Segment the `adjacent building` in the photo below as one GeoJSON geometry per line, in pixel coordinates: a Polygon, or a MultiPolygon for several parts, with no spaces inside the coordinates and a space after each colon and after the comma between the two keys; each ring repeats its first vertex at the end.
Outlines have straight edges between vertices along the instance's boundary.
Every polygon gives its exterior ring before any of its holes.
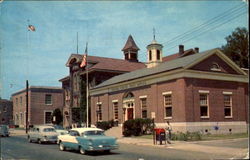
{"type": "Polygon", "coordinates": [[[87,56],[87,67],[79,67],[83,59],[83,55],[79,54],[71,54],[66,64],[69,69],[69,75],[59,80],[62,84],[62,88],[64,89],[64,105],[63,110],[64,122],[64,126],[70,126],[73,124],[80,123],[86,121],[86,111],[83,115],[83,113],[86,109],[86,74],[88,71],[88,76],[89,88],[92,88],[97,85],[115,76],[133,71],[139,69],[147,67],[145,64],[138,61],[138,53],[139,49],[136,44],[131,35],[130,35],[125,45],[122,50],[124,55],[124,59],[117,59],[104,57],[92,56],[87,56]]]}
{"type": "Polygon", "coordinates": [[[13,106],[12,101],[4,99],[0,99],[0,124],[11,125],[13,124],[13,117],[12,119],[13,111],[13,106]]]}
{"type": "MultiPolygon", "coordinates": [[[[29,125],[36,125],[51,124],[52,120],[51,116],[53,112],[56,108],[58,108],[62,110],[63,106],[63,92],[62,88],[56,87],[35,86],[31,86],[28,90],[28,121],[29,125]]],[[[19,126],[20,127],[25,127],[26,125],[26,89],[17,92],[13,94],[12,93],[13,107],[13,118],[14,124],[19,126]]]]}
{"type": "Polygon", "coordinates": [[[164,127],[168,120],[172,125],[174,131],[179,131],[183,132],[190,131],[197,131],[215,133],[229,133],[246,132],[248,127],[248,112],[249,108],[248,99],[248,75],[224,54],[218,49],[207,50],[200,53],[198,48],[185,50],[183,45],[179,45],[179,53],[174,54],[163,58],[162,45],[153,40],[153,42],[147,46],[148,60],[145,68],[129,72],[112,78],[96,86],[90,90],[91,102],[91,116],[93,125],[99,121],[115,120],[121,125],[127,120],[137,118],[154,118],[157,127],[164,127]]]}

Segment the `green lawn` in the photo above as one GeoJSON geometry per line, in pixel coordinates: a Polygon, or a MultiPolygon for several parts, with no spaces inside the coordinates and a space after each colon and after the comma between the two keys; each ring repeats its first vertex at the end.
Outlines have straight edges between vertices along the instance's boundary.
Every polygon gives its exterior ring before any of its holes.
{"type": "MultiPolygon", "coordinates": [[[[202,135],[202,139],[200,140],[213,140],[228,139],[244,138],[246,138],[250,137],[248,135],[248,133],[238,133],[236,134],[214,134],[206,135],[202,135]]],[[[153,135],[144,135],[140,136],[135,136],[131,138],[138,138],[149,139],[153,139],[153,135]]]]}

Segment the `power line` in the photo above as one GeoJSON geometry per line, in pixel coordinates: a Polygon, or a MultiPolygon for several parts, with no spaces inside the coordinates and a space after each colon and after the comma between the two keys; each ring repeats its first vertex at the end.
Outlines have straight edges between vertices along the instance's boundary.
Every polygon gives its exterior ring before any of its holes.
{"type": "Polygon", "coordinates": [[[179,35],[173,38],[168,41],[163,43],[164,44],[168,43],[168,44],[172,43],[177,40],[181,38],[178,37],[184,37],[191,34],[196,31],[201,29],[216,22],[221,20],[221,18],[224,18],[229,16],[235,12],[239,11],[242,8],[246,6],[238,5],[240,6],[237,6],[228,10],[217,16],[212,18],[209,20],[199,25],[194,28],[179,35]]]}
{"type": "MultiPolygon", "coordinates": [[[[197,37],[198,36],[208,32],[209,31],[219,27],[233,20],[238,17],[239,17],[245,13],[247,12],[245,11],[246,12],[242,12],[231,18],[232,19],[228,19],[225,21],[223,22],[225,23],[219,24],[211,28],[207,28],[209,29],[202,32],[197,35],[193,36],[190,38],[182,42],[183,43],[191,40],[197,37]]],[[[172,47],[166,48],[169,50],[176,47],[177,46],[179,45],[177,45],[172,47]]]]}

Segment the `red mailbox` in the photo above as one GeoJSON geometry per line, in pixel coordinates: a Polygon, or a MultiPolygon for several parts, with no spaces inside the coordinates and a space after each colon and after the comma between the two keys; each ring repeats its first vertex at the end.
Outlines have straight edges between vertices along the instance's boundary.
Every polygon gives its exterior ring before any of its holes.
{"type": "Polygon", "coordinates": [[[162,145],[162,141],[165,141],[165,145],[166,143],[166,136],[165,129],[163,128],[155,128],[154,131],[154,137],[153,135],[154,141],[154,145],[156,141],[156,145],[158,140],[160,143],[160,145],[162,145]]]}

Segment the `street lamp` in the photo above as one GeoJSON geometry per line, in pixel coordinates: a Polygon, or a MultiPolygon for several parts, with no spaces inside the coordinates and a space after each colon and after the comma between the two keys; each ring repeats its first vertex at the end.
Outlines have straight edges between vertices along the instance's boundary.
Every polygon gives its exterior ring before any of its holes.
{"type": "Polygon", "coordinates": [[[98,119],[98,114],[101,112],[98,110],[96,110],[96,125],[97,127],[98,119]]]}

